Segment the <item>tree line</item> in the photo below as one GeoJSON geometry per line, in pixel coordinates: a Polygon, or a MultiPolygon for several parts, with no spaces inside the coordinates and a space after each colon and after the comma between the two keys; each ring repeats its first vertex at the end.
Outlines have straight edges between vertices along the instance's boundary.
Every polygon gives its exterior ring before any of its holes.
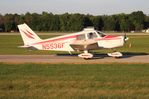
{"type": "Polygon", "coordinates": [[[20,24],[25,23],[29,25],[33,30],[38,31],[79,31],[86,27],[92,26],[96,28],[97,30],[106,31],[121,31],[125,32],[134,31],[140,31],[144,29],[149,28],[149,16],[145,15],[142,11],[135,11],[130,14],[126,14],[122,13],[123,14],[109,15],[105,15],[95,16],[87,14],[87,15],[77,13],[73,14],[66,13],[60,15],[46,12],[42,12],[42,14],[32,13],[27,12],[27,13],[19,15],[20,14],[6,14],[4,15],[0,14],[0,31],[3,32],[18,31],[17,25],[20,24]]]}

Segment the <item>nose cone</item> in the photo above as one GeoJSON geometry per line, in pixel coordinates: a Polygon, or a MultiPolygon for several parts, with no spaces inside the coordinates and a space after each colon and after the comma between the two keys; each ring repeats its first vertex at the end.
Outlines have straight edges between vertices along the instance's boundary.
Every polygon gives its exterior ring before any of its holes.
{"type": "Polygon", "coordinates": [[[127,37],[125,37],[125,41],[129,40],[129,38],[127,37]]]}
{"type": "Polygon", "coordinates": [[[124,36],[124,42],[125,42],[130,39],[126,36],[124,36]]]}

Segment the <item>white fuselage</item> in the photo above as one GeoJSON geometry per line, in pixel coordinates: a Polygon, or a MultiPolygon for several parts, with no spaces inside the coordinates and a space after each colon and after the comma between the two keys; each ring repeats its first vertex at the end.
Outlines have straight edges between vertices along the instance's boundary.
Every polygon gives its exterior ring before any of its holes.
{"type": "MultiPolygon", "coordinates": [[[[114,36],[106,35],[99,31],[97,31],[93,28],[86,28],[82,31],[80,32],[67,35],[55,37],[53,38],[43,40],[33,31],[25,23],[18,25],[18,26],[22,39],[24,43],[24,45],[19,47],[28,48],[34,48],[40,50],[46,50],[63,51],[69,51],[67,52],[76,51],[84,51],[84,53],[80,54],[79,57],[84,58],[91,58],[94,56],[90,53],[87,52],[90,50],[95,50],[105,48],[109,49],[123,46],[127,38],[123,36],[114,36]]],[[[113,56],[113,55],[117,57],[122,55],[118,53],[113,53],[108,55],[113,56]]]]}
{"type": "Polygon", "coordinates": [[[107,48],[114,48],[123,46],[124,42],[124,36],[111,36],[105,35],[102,37],[97,33],[94,31],[83,31],[78,33],[66,35],[53,38],[49,39],[43,40],[39,42],[31,44],[31,46],[35,47],[36,49],[43,50],[48,50],[63,51],[76,51],[69,45],[77,41],[83,42],[84,41],[93,41],[98,43],[98,48],[95,48],[96,51],[96,49],[107,48]],[[91,39],[89,38],[88,37],[88,33],[91,33],[89,32],[94,32],[96,35],[96,37],[91,39]],[[80,39],[78,39],[79,35],[81,37],[82,35],[82,38],[80,39]],[[83,36],[84,34],[84,38],[83,36]]]}

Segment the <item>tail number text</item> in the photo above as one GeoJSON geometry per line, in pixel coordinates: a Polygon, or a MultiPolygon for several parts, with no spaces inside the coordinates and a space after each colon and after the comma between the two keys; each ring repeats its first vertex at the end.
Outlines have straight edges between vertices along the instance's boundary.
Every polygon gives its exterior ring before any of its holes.
{"type": "Polygon", "coordinates": [[[42,44],[42,49],[45,50],[55,49],[59,49],[63,48],[64,43],[45,43],[47,44],[42,44]]]}

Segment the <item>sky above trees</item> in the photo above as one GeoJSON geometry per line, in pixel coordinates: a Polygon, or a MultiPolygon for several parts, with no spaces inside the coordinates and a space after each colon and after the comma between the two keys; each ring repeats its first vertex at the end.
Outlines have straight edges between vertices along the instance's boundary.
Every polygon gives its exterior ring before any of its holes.
{"type": "Polygon", "coordinates": [[[102,15],[106,14],[107,15],[123,13],[130,13],[134,11],[142,11],[146,14],[148,15],[149,13],[149,8],[148,3],[149,5],[149,0],[0,0],[0,13],[3,14],[10,13],[14,13],[23,14],[27,12],[36,13],[41,13],[44,11],[51,12],[55,14],[62,14],[67,12],[70,13],[76,13],[87,14],[98,15],[102,15]]]}

